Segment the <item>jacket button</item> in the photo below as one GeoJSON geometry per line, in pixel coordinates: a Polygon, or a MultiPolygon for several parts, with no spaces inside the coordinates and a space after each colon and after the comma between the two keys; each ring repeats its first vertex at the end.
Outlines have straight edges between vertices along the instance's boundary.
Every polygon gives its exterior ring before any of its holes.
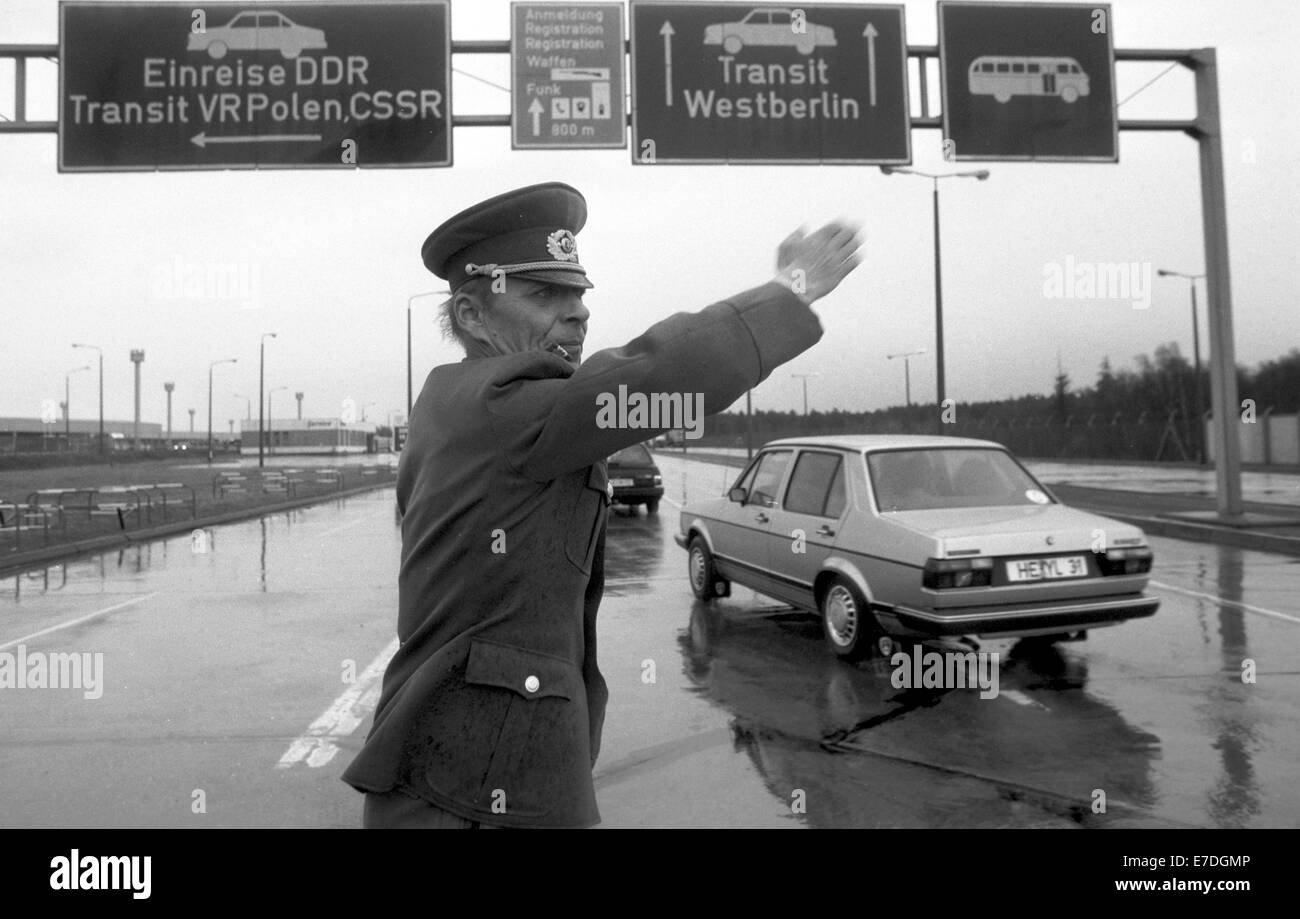
{"type": "Polygon", "coordinates": [[[540,687],[540,682],[537,676],[533,675],[529,675],[525,681],[525,688],[530,693],[536,693],[540,687]]]}

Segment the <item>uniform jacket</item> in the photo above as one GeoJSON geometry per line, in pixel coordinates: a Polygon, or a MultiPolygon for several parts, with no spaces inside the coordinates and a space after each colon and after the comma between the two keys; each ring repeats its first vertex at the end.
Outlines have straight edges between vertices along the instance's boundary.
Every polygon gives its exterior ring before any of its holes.
{"type": "Polygon", "coordinates": [[[384,793],[400,786],[453,813],[494,825],[584,827],[599,822],[592,779],[608,693],[596,661],[596,615],[603,589],[603,551],[608,500],[605,457],[661,431],[598,427],[598,396],[626,385],[628,393],[704,393],[705,414],[717,413],[822,336],[815,313],[775,281],[693,313],[675,313],[623,347],[593,353],[577,368],[555,355],[540,351],[471,359],[432,370],[414,407],[396,482],[403,540],[399,584],[399,649],[386,671],[372,730],[343,779],[359,790],[384,793]]]}

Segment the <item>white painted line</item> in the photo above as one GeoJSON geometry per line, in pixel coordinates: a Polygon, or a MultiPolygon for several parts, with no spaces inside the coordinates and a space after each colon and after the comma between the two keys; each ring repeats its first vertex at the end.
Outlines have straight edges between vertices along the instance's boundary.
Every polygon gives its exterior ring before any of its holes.
{"type": "Polygon", "coordinates": [[[1040,702],[1027,696],[1023,693],[1017,690],[1001,690],[999,695],[1021,705],[1026,706],[1035,707],[1044,710],[1050,710],[1047,706],[1040,702]]]}
{"type": "MultiPolygon", "coordinates": [[[[380,516],[382,512],[375,512],[373,513],[364,515],[316,534],[315,533],[313,538],[318,538],[332,534],[355,525],[380,516]]],[[[391,515],[393,509],[389,508],[382,513],[391,515]]]]}
{"type": "Polygon", "coordinates": [[[330,762],[338,752],[336,740],[351,735],[376,706],[381,690],[381,678],[387,665],[399,647],[399,640],[395,637],[366,668],[352,685],[338,697],[330,707],[308,727],[307,731],[292,743],[276,764],[276,768],[289,768],[303,760],[310,768],[318,768],[330,762]]]}
{"type": "Polygon", "coordinates": [[[72,620],[52,626],[19,638],[0,644],[0,651],[54,632],[73,627],[83,623],[108,614],[143,602],[157,595],[155,591],[111,606],[72,620]]]}
{"type": "Polygon", "coordinates": [[[1284,613],[1220,597],[1210,594],[1179,587],[1151,579],[1150,584],[1155,587],[1235,607],[1250,612],[1279,619],[1300,625],[1300,618],[1284,613]]]}

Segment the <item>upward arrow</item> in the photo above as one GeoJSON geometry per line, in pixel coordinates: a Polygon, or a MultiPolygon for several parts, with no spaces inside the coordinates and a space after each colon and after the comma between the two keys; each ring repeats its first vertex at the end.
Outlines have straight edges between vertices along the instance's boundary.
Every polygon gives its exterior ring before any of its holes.
{"type": "Polygon", "coordinates": [[[540,135],[540,116],[544,110],[539,100],[535,96],[527,110],[532,117],[532,127],[534,136],[540,135]]]}
{"type": "Polygon", "coordinates": [[[879,33],[871,22],[868,22],[862,34],[867,37],[868,51],[869,81],[869,103],[871,107],[876,107],[876,67],[874,42],[879,33]]]}
{"type": "Polygon", "coordinates": [[[670,22],[666,20],[660,30],[664,43],[665,98],[666,107],[672,107],[672,73],[671,36],[676,33],[670,22]]]}

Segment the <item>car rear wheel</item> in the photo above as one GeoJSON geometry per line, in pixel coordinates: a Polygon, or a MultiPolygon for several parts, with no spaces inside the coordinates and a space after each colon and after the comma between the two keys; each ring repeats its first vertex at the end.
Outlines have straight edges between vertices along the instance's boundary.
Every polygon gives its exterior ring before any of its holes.
{"type": "Polygon", "coordinates": [[[657,513],[659,506],[659,499],[656,498],[652,499],[648,499],[645,503],[647,514],[652,515],[657,513]]]}
{"type": "Polygon", "coordinates": [[[698,599],[706,600],[727,594],[727,581],[718,576],[710,550],[702,537],[696,535],[690,542],[688,552],[688,572],[693,593],[698,599]]]}
{"type": "Polygon", "coordinates": [[[206,50],[212,59],[217,60],[222,59],[226,54],[228,50],[226,44],[220,41],[214,41],[208,45],[206,50]]]}
{"type": "Polygon", "coordinates": [[[879,647],[880,653],[888,653],[890,639],[882,633],[860,592],[846,579],[836,576],[821,595],[820,606],[824,634],[830,647],[838,656],[847,660],[858,660],[870,657],[879,647]]]}
{"type": "Polygon", "coordinates": [[[742,40],[738,36],[732,35],[725,38],[723,44],[724,50],[729,54],[734,55],[740,52],[743,46],[742,40]]]}

